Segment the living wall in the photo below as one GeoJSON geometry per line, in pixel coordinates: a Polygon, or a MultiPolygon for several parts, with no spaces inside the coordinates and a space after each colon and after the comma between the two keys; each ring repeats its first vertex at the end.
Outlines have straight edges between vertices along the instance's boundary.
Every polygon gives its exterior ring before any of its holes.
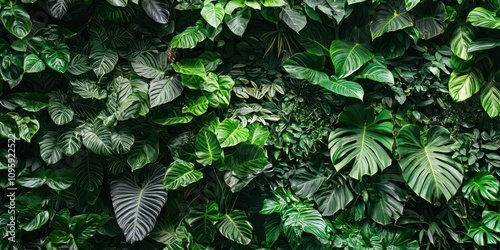
{"type": "Polygon", "coordinates": [[[302,0],[0,0],[0,116],[2,205],[0,209],[1,249],[476,249],[497,249],[500,244],[500,60],[500,0],[476,0],[302,0]]]}

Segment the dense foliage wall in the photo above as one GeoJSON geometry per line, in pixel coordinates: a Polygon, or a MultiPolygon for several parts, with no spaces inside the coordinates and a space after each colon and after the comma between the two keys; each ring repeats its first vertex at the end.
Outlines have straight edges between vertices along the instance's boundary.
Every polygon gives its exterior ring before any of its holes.
{"type": "Polygon", "coordinates": [[[422,249],[496,249],[500,243],[500,65],[499,0],[370,0],[83,0],[0,0],[0,134],[1,238],[0,249],[422,249]]]}

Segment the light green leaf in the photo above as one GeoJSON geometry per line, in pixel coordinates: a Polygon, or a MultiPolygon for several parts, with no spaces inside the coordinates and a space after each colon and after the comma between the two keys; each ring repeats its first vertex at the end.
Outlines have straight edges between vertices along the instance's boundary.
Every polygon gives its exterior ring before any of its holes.
{"type": "Polygon", "coordinates": [[[369,63],[360,73],[355,76],[355,79],[368,79],[379,82],[384,83],[389,83],[394,84],[394,77],[391,71],[387,69],[387,67],[377,63],[369,63]]]}
{"type": "Polygon", "coordinates": [[[178,76],[172,76],[165,79],[160,79],[162,80],[157,79],[152,81],[149,86],[149,92],[150,106],[155,107],[172,101],[176,98],[181,94],[183,90],[183,86],[178,76]]]}
{"type": "Polygon", "coordinates": [[[454,101],[459,102],[466,100],[478,92],[482,86],[484,81],[482,74],[475,68],[471,68],[473,69],[468,72],[461,73],[457,70],[455,70],[451,73],[450,78],[448,83],[449,93],[451,97],[452,97],[454,101]]]}
{"type": "Polygon", "coordinates": [[[411,17],[404,5],[403,1],[390,1],[386,3],[382,3],[374,14],[370,23],[370,28],[372,39],[373,40],[381,36],[385,33],[403,29],[409,27],[413,26],[413,22],[411,17]]]}
{"type": "Polygon", "coordinates": [[[84,124],[81,128],[82,142],[84,146],[94,153],[101,155],[108,156],[113,154],[111,136],[111,131],[104,125],[102,121],[98,120],[92,123],[88,123],[84,124]]]}
{"type": "Polygon", "coordinates": [[[339,40],[335,40],[331,43],[330,50],[330,54],[335,70],[336,75],[341,78],[344,78],[350,75],[360,68],[374,57],[374,55],[366,45],[358,43],[350,43],[339,40]]]}
{"type": "Polygon", "coordinates": [[[481,102],[482,106],[487,113],[492,118],[499,116],[500,112],[500,85],[492,81],[489,83],[482,89],[480,97],[481,102]]]}
{"type": "Polygon", "coordinates": [[[313,84],[319,84],[320,81],[329,78],[323,71],[322,73],[325,61],[325,59],[323,56],[317,56],[307,53],[296,53],[291,57],[284,62],[283,67],[289,74],[293,78],[306,80],[313,84]]]}
{"type": "Polygon", "coordinates": [[[472,54],[468,50],[471,44],[474,39],[474,31],[470,25],[463,25],[461,26],[457,26],[454,31],[451,38],[450,43],[452,52],[457,56],[462,59],[466,61],[470,60],[472,58],[472,54]]]}
{"type": "Polygon", "coordinates": [[[39,72],[45,70],[45,65],[43,61],[37,56],[34,54],[30,54],[25,57],[24,62],[23,68],[26,73],[34,73],[39,72]]]}
{"type": "Polygon", "coordinates": [[[217,224],[218,229],[221,234],[225,237],[233,241],[243,245],[248,245],[251,241],[253,234],[253,228],[251,224],[247,219],[247,217],[244,211],[239,210],[235,209],[230,214],[226,214],[222,216],[217,224]]]}
{"type": "Polygon", "coordinates": [[[305,27],[307,23],[307,19],[304,13],[303,12],[296,9],[292,9],[290,6],[286,5],[281,11],[279,15],[280,18],[293,30],[298,33],[305,27]]]}
{"type": "Polygon", "coordinates": [[[77,93],[78,94],[83,98],[88,99],[94,99],[101,100],[106,98],[107,96],[107,92],[106,90],[101,88],[96,82],[88,78],[83,78],[81,79],[71,79],[70,82],[73,92],[77,93]]]}
{"type": "Polygon", "coordinates": [[[263,6],[268,7],[281,7],[286,5],[288,3],[284,0],[260,0],[263,6]]]}
{"type": "Polygon", "coordinates": [[[499,201],[498,194],[500,188],[500,184],[498,180],[491,174],[487,172],[479,172],[473,177],[469,179],[462,189],[465,198],[469,200],[473,204],[480,206],[484,206],[487,201],[494,202],[499,201]]]}
{"type": "Polygon", "coordinates": [[[199,132],[196,137],[195,149],[197,158],[199,163],[205,166],[212,164],[212,162],[219,159],[222,153],[222,150],[215,134],[211,132],[208,128],[204,127],[199,132]]]}
{"type": "Polygon", "coordinates": [[[206,37],[203,32],[201,32],[197,26],[192,26],[187,28],[182,32],[174,36],[170,42],[170,47],[173,48],[191,49],[195,47],[200,42],[205,41],[206,37]]]}
{"type": "Polygon", "coordinates": [[[12,5],[4,7],[2,11],[0,11],[0,20],[2,21],[3,25],[7,30],[7,31],[15,36],[20,39],[26,37],[30,32],[32,28],[32,23],[30,19],[30,15],[26,11],[21,5],[12,5]]]}
{"type": "Polygon", "coordinates": [[[62,159],[63,154],[62,150],[59,145],[58,139],[58,135],[57,133],[53,131],[49,131],[43,136],[39,142],[40,152],[40,154],[43,160],[48,164],[53,164],[57,162],[61,159],[62,159]]]}
{"type": "Polygon", "coordinates": [[[247,140],[249,136],[249,132],[248,129],[244,128],[239,120],[234,120],[227,117],[223,122],[222,121],[216,131],[217,138],[220,144],[221,148],[233,146],[238,144],[247,140]]]}
{"type": "Polygon", "coordinates": [[[133,173],[127,172],[121,174],[112,180],[110,185],[111,191],[111,197],[114,210],[118,224],[123,231],[127,242],[132,243],[143,240],[150,232],[154,226],[157,218],[167,198],[167,191],[163,185],[163,179],[165,168],[162,164],[158,164],[149,165],[143,169],[133,173]]]}
{"type": "Polygon", "coordinates": [[[202,172],[194,169],[194,165],[195,164],[178,159],[176,161],[172,162],[168,168],[167,168],[163,183],[166,188],[170,190],[174,190],[180,187],[185,187],[200,180],[203,176],[202,172]]]}
{"type": "Polygon", "coordinates": [[[251,9],[247,7],[245,7],[237,12],[237,13],[229,15],[226,15],[224,19],[228,27],[234,34],[238,36],[242,36],[246,29],[249,22],[251,18],[251,9]]]}
{"type": "Polygon", "coordinates": [[[340,114],[338,121],[338,127],[330,134],[329,139],[330,156],[336,170],[338,171],[352,163],[352,168],[350,172],[350,176],[360,181],[364,175],[373,175],[380,170],[383,170],[391,164],[392,160],[389,154],[392,149],[393,140],[392,133],[393,126],[391,121],[392,117],[391,113],[386,110],[376,114],[373,108],[366,108],[361,105],[355,105],[347,107],[345,111],[340,114]]]}
{"type": "Polygon", "coordinates": [[[71,156],[80,150],[82,143],[80,136],[81,135],[78,135],[74,129],[68,129],[59,134],[58,142],[59,146],[64,154],[68,156],[71,156]]]}
{"type": "Polygon", "coordinates": [[[336,79],[332,77],[331,78],[322,80],[319,83],[319,85],[328,90],[332,92],[343,96],[356,98],[360,100],[363,100],[364,92],[362,86],[355,82],[344,80],[346,79],[336,79]]]}
{"type": "Polygon", "coordinates": [[[69,47],[65,44],[57,44],[55,48],[47,47],[42,50],[42,57],[48,67],[60,73],[65,73],[69,66],[70,58],[70,54],[69,47]]]}
{"type": "Polygon", "coordinates": [[[137,141],[133,144],[128,155],[127,162],[131,167],[132,171],[135,171],[142,168],[147,164],[155,162],[157,160],[159,153],[159,139],[157,133],[152,133],[143,140],[137,141]]]}
{"type": "Polygon", "coordinates": [[[412,9],[420,3],[420,0],[405,0],[405,7],[407,11],[408,11],[412,9]]]}
{"type": "Polygon", "coordinates": [[[500,29],[500,17],[497,17],[496,12],[494,12],[482,7],[477,7],[471,11],[468,15],[466,21],[471,23],[473,26],[494,29],[500,29]]]}
{"type": "Polygon", "coordinates": [[[466,235],[474,239],[474,242],[480,246],[484,246],[487,244],[497,244],[498,241],[500,241],[500,236],[499,236],[492,230],[487,227],[483,224],[478,222],[475,222],[471,221],[466,235]]]}
{"type": "Polygon", "coordinates": [[[487,50],[500,46],[500,41],[487,39],[479,39],[470,43],[470,46],[468,46],[467,52],[474,52],[478,51],[487,50]]]}
{"type": "Polygon", "coordinates": [[[265,144],[270,134],[270,133],[266,127],[259,123],[253,123],[247,126],[247,127],[249,131],[249,136],[247,141],[248,143],[256,145],[260,147],[264,147],[265,144]]]}
{"type": "Polygon", "coordinates": [[[430,128],[425,135],[421,135],[420,128],[416,125],[410,124],[402,127],[396,139],[397,147],[400,157],[399,163],[403,172],[403,176],[410,188],[421,197],[430,202],[434,202],[440,199],[443,195],[447,201],[454,195],[462,183],[464,170],[462,166],[456,159],[452,158],[453,148],[456,142],[445,128],[438,126],[430,128]]]}
{"type": "Polygon", "coordinates": [[[204,4],[204,5],[201,11],[201,15],[205,20],[208,24],[215,28],[217,28],[222,23],[225,14],[224,7],[219,3],[214,4],[209,2],[209,3],[204,4]]]}
{"type": "Polygon", "coordinates": [[[12,112],[7,113],[7,115],[11,117],[15,122],[17,126],[17,128],[16,137],[24,140],[29,143],[30,142],[32,137],[37,133],[40,128],[40,125],[35,116],[31,115],[24,116],[24,117],[19,115],[19,114],[12,112]]]}
{"type": "Polygon", "coordinates": [[[326,224],[320,213],[315,209],[311,207],[303,206],[297,206],[288,208],[283,212],[282,217],[284,231],[296,230],[300,230],[314,235],[319,238],[324,239],[328,237],[326,233],[326,224]]]}
{"type": "Polygon", "coordinates": [[[199,116],[207,112],[208,106],[209,103],[207,98],[204,96],[199,96],[195,99],[188,99],[185,106],[182,108],[182,112],[185,113],[190,113],[196,116],[199,116]]]}

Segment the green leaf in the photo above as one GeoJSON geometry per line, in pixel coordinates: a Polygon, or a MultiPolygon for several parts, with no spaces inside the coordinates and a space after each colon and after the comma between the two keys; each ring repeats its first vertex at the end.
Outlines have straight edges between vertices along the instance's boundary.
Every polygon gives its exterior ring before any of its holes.
{"type": "Polygon", "coordinates": [[[168,68],[168,63],[166,53],[155,54],[151,53],[143,53],[133,61],[131,64],[134,70],[138,75],[151,79],[155,79],[159,78],[165,74],[168,68]]]}
{"type": "Polygon", "coordinates": [[[399,217],[403,214],[404,205],[403,202],[406,201],[406,192],[393,183],[389,181],[387,176],[380,177],[378,176],[374,178],[374,182],[368,190],[369,200],[370,201],[367,205],[367,212],[370,217],[376,222],[383,225],[388,225],[397,221],[399,217]]]}
{"type": "Polygon", "coordinates": [[[500,241],[500,236],[498,236],[495,232],[484,225],[484,224],[476,222],[471,222],[467,232],[467,236],[473,238],[475,243],[481,246],[485,246],[487,244],[497,244],[498,241],[500,241]]]}
{"type": "Polygon", "coordinates": [[[131,148],[135,141],[135,138],[131,131],[126,127],[124,126],[118,125],[118,129],[117,130],[112,132],[111,139],[113,151],[116,153],[121,154],[129,152],[131,148]]]}
{"type": "Polygon", "coordinates": [[[80,150],[82,143],[80,136],[81,135],[78,135],[74,129],[69,129],[61,132],[58,139],[59,146],[64,154],[68,156],[71,156],[80,150]]]}
{"type": "Polygon", "coordinates": [[[234,120],[227,117],[223,122],[222,121],[216,131],[217,138],[220,144],[221,148],[223,148],[237,145],[238,144],[247,140],[249,136],[249,132],[248,129],[244,128],[239,120],[234,120]]]}
{"type": "Polygon", "coordinates": [[[346,178],[340,175],[329,185],[323,185],[316,194],[315,192],[314,199],[317,205],[323,216],[332,216],[338,211],[345,209],[350,202],[355,198],[346,182],[346,178]]]}
{"type": "Polygon", "coordinates": [[[209,3],[204,4],[204,5],[201,11],[201,15],[205,20],[208,24],[215,28],[217,28],[222,22],[224,18],[225,13],[224,8],[221,3],[214,4],[209,2],[209,3]]]}
{"type": "Polygon", "coordinates": [[[322,216],[316,209],[302,205],[302,206],[291,207],[286,209],[282,214],[283,228],[285,232],[293,230],[293,231],[300,230],[314,235],[319,238],[324,239],[328,237],[326,233],[326,224],[322,216]]]}
{"type": "Polygon", "coordinates": [[[172,76],[165,79],[157,79],[150,82],[149,88],[149,92],[150,106],[155,107],[172,101],[179,96],[180,96],[183,90],[183,86],[178,76],[172,76]]]}
{"type": "Polygon", "coordinates": [[[237,209],[228,214],[223,215],[217,225],[219,232],[226,238],[243,245],[248,245],[251,241],[253,234],[253,228],[251,224],[247,219],[247,217],[244,211],[238,210],[237,209]]]}
{"type": "Polygon", "coordinates": [[[218,90],[212,92],[207,95],[206,95],[209,102],[210,107],[217,108],[222,107],[226,107],[229,105],[231,96],[231,92],[235,83],[233,79],[229,76],[222,75],[218,77],[218,83],[219,87],[218,90]]]}
{"type": "Polygon", "coordinates": [[[325,60],[324,56],[318,56],[307,53],[296,53],[291,57],[284,62],[283,67],[289,74],[293,78],[306,80],[313,84],[319,84],[320,81],[329,77],[323,72],[325,60]]]}
{"type": "Polygon", "coordinates": [[[483,219],[482,220],[483,224],[488,228],[498,233],[500,233],[500,214],[496,212],[492,211],[488,211],[484,210],[482,214],[483,219]]]}
{"type": "Polygon", "coordinates": [[[500,29],[500,17],[497,17],[496,12],[494,12],[482,7],[476,7],[468,14],[467,19],[466,21],[471,23],[473,26],[494,29],[500,29]]]}
{"type": "Polygon", "coordinates": [[[132,171],[135,171],[142,168],[147,164],[155,162],[157,160],[159,153],[159,139],[157,133],[151,133],[147,138],[143,140],[137,141],[133,144],[128,155],[127,162],[131,167],[132,171]]]}
{"type": "Polygon", "coordinates": [[[450,42],[452,52],[457,56],[462,59],[466,61],[472,59],[472,54],[468,50],[471,44],[474,39],[474,31],[470,25],[463,25],[461,26],[457,26],[453,32],[450,42]]]}
{"type": "Polygon", "coordinates": [[[53,171],[50,169],[46,171],[46,184],[52,189],[58,191],[64,190],[69,188],[73,183],[73,177],[71,171],[68,169],[60,169],[53,171]]]}
{"type": "Polygon", "coordinates": [[[76,160],[72,162],[73,168],[74,180],[82,189],[90,191],[94,191],[101,187],[103,180],[103,172],[104,174],[103,165],[104,159],[94,154],[83,153],[76,156],[76,160]]]}
{"type": "Polygon", "coordinates": [[[16,113],[10,112],[8,114],[11,118],[15,120],[17,126],[17,130],[16,137],[17,137],[24,140],[29,143],[30,142],[32,137],[37,133],[40,128],[40,125],[35,116],[31,115],[23,117],[16,113]]]}
{"type": "Polygon", "coordinates": [[[43,168],[40,168],[35,171],[31,172],[33,171],[26,169],[20,172],[16,179],[16,183],[21,186],[34,189],[37,188],[41,187],[45,182],[45,172],[43,168]]]}
{"type": "Polygon", "coordinates": [[[464,197],[470,201],[473,204],[481,206],[485,206],[487,201],[494,202],[499,200],[498,195],[500,188],[500,184],[498,180],[494,176],[487,172],[478,172],[475,176],[468,180],[466,184],[463,186],[462,190],[464,197]]]}
{"type": "Polygon", "coordinates": [[[32,28],[32,23],[30,19],[30,16],[22,6],[18,5],[12,5],[6,6],[0,13],[0,20],[2,21],[3,25],[7,30],[7,31],[15,36],[20,39],[26,37],[30,32],[32,28]]]}
{"type": "Polygon", "coordinates": [[[362,87],[362,86],[355,82],[350,81],[343,79],[337,79],[333,77],[332,77],[328,79],[324,79],[319,82],[319,85],[328,90],[332,92],[343,96],[356,98],[363,101],[364,91],[362,87]]]}
{"type": "Polygon", "coordinates": [[[58,137],[57,133],[53,131],[49,131],[43,136],[39,142],[40,152],[40,154],[43,160],[48,164],[53,164],[57,162],[61,159],[62,159],[63,154],[62,150],[59,145],[58,141],[58,137]]]}
{"type": "Polygon", "coordinates": [[[304,168],[299,168],[295,173],[293,177],[290,182],[291,188],[298,197],[305,199],[309,199],[316,193],[323,183],[327,178],[327,177],[319,173],[313,172],[308,170],[304,168]]]}
{"type": "Polygon", "coordinates": [[[370,23],[370,29],[371,35],[373,40],[381,36],[385,33],[403,29],[409,27],[413,26],[412,18],[408,12],[403,4],[403,1],[389,1],[388,3],[383,3],[379,6],[374,14],[370,23]]]}
{"type": "Polygon", "coordinates": [[[16,122],[11,116],[1,113],[0,114],[0,135],[4,138],[8,138],[12,136],[13,135],[19,136],[18,130],[16,122]]]}
{"type": "Polygon", "coordinates": [[[121,174],[116,178],[111,181],[110,188],[111,197],[114,210],[118,224],[123,231],[127,242],[132,243],[143,240],[155,226],[156,219],[167,199],[167,191],[163,185],[163,179],[165,168],[162,164],[154,164],[148,166],[141,170],[133,173],[126,172],[121,174]]]}
{"type": "Polygon", "coordinates": [[[230,15],[226,15],[224,19],[228,27],[234,34],[238,36],[242,36],[246,29],[249,22],[251,18],[251,9],[247,7],[245,7],[237,12],[230,15]]]}
{"type": "Polygon", "coordinates": [[[91,52],[89,57],[91,62],[91,66],[95,74],[99,77],[101,77],[106,74],[112,71],[115,67],[118,61],[118,55],[116,51],[112,49],[107,49],[100,45],[94,44],[91,49],[91,52]]]}
{"type": "Polygon", "coordinates": [[[106,0],[107,2],[113,6],[120,7],[125,7],[127,5],[128,1],[129,0],[106,0]]]}
{"type": "Polygon", "coordinates": [[[484,81],[482,74],[476,68],[472,68],[469,72],[465,72],[463,73],[457,70],[455,70],[451,73],[450,78],[448,83],[449,93],[451,97],[452,97],[454,101],[459,102],[466,100],[478,92],[482,86],[484,81]]]}
{"type": "Polygon", "coordinates": [[[467,52],[474,52],[478,51],[487,50],[500,46],[500,41],[495,40],[483,39],[479,39],[472,42],[471,42],[470,46],[468,46],[467,52]]]}
{"type": "Polygon", "coordinates": [[[444,195],[445,199],[448,200],[454,195],[462,183],[463,177],[463,167],[457,160],[452,158],[453,148],[456,142],[445,128],[438,126],[433,127],[426,131],[426,135],[421,136],[420,128],[416,125],[411,125],[402,126],[396,139],[398,151],[401,158],[399,162],[403,172],[403,176],[410,188],[421,197],[430,202],[436,201],[444,195]]]}
{"type": "Polygon", "coordinates": [[[405,9],[408,11],[412,9],[420,3],[420,0],[405,0],[405,9]]]}
{"type": "Polygon", "coordinates": [[[68,6],[71,2],[73,0],[49,0],[47,1],[48,9],[49,11],[52,16],[58,19],[62,19],[67,12],[68,8],[68,6]]]}
{"type": "Polygon", "coordinates": [[[487,113],[492,118],[496,117],[500,115],[500,88],[499,84],[494,82],[495,81],[492,81],[489,83],[482,89],[480,97],[481,102],[482,106],[487,113]]]}
{"type": "Polygon", "coordinates": [[[244,178],[251,174],[256,174],[261,172],[264,166],[267,161],[264,150],[260,147],[256,145],[250,144],[240,144],[236,146],[236,151],[232,154],[227,155],[224,159],[225,166],[219,168],[219,170],[230,170],[235,176],[239,177],[244,178]]]}
{"type": "Polygon", "coordinates": [[[192,26],[187,28],[182,32],[174,36],[170,42],[170,47],[173,48],[191,49],[195,47],[200,42],[205,41],[206,37],[203,32],[200,31],[198,27],[194,26],[192,26]]]}
{"type": "Polygon", "coordinates": [[[80,75],[85,73],[91,70],[93,68],[90,66],[90,62],[89,59],[87,55],[79,54],[75,54],[77,55],[72,56],[68,69],[67,69],[71,74],[76,75],[80,75]]]}
{"type": "Polygon", "coordinates": [[[34,218],[27,222],[19,224],[19,229],[30,232],[30,231],[34,231],[39,229],[44,225],[46,224],[50,217],[49,211],[41,211],[34,218]]]}
{"type": "Polygon", "coordinates": [[[214,226],[219,219],[219,207],[216,202],[211,200],[210,202],[193,207],[189,212],[186,221],[190,227],[195,240],[204,243],[208,244],[212,243],[215,238],[216,228],[214,226]]]}
{"type": "Polygon", "coordinates": [[[17,92],[9,95],[12,101],[23,109],[30,112],[37,112],[49,106],[49,98],[45,95],[41,93],[37,92],[17,92]]]}
{"type": "Polygon", "coordinates": [[[166,126],[170,125],[179,124],[185,124],[190,122],[193,118],[192,116],[174,116],[176,117],[159,118],[152,121],[155,122],[155,123],[166,126]]]}
{"type": "Polygon", "coordinates": [[[270,133],[266,127],[259,123],[253,123],[249,125],[248,124],[247,128],[249,131],[249,136],[247,141],[248,143],[256,145],[260,147],[264,147],[265,144],[270,134],[270,133]]]}
{"type": "Polygon", "coordinates": [[[204,96],[199,96],[195,99],[188,99],[185,106],[182,108],[182,112],[185,113],[190,113],[196,116],[199,116],[207,112],[209,103],[207,98],[204,96]]]}
{"type": "Polygon", "coordinates": [[[85,146],[87,148],[91,151],[96,154],[107,156],[112,155],[113,153],[112,147],[111,132],[100,120],[96,120],[96,121],[92,123],[88,123],[84,124],[81,128],[82,142],[85,146]]]}
{"type": "Polygon", "coordinates": [[[304,13],[301,11],[294,8],[293,9],[289,6],[287,4],[281,11],[279,15],[280,18],[293,30],[298,33],[305,27],[307,23],[307,19],[304,13]]]}
{"type": "Polygon", "coordinates": [[[360,68],[374,57],[374,55],[366,45],[358,43],[350,43],[339,40],[335,40],[331,43],[330,50],[330,55],[334,66],[336,75],[340,77],[340,78],[344,78],[350,75],[360,68]]]}
{"type": "Polygon", "coordinates": [[[194,169],[194,165],[195,164],[178,159],[176,161],[172,162],[168,168],[167,168],[163,183],[166,188],[170,190],[174,190],[180,187],[185,187],[200,180],[203,176],[202,172],[198,171],[194,169]]]}
{"type": "Polygon", "coordinates": [[[195,145],[196,155],[198,159],[197,161],[204,166],[212,164],[212,162],[218,160],[222,153],[222,150],[217,139],[216,135],[207,128],[203,127],[196,136],[196,141],[195,145]]]}
{"type": "Polygon", "coordinates": [[[40,72],[44,70],[45,70],[45,65],[43,61],[37,56],[34,54],[30,54],[25,57],[24,62],[23,68],[26,73],[33,73],[40,72]]]}
{"type": "Polygon", "coordinates": [[[288,3],[284,0],[260,0],[263,6],[268,7],[281,7],[286,5],[288,3]]]}
{"type": "Polygon", "coordinates": [[[60,102],[51,100],[50,102],[50,106],[48,107],[48,111],[51,118],[57,125],[63,125],[72,121],[73,120],[74,112],[71,108],[60,102]]]}
{"type": "Polygon", "coordinates": [[[42,50],[42,57],[48,67],[60,73],[65,73],[69,66],[70,60],[70,54],[69,47],[65,44],[57,44],[55,48],[53,48],[47,47],[42,50]]]}
{"type": "Polygon", "coordinates": [[[333,41],[331,31],[324,26],[315,22],[311,22],[303,29],[302,29],[298,35],[295,35],[296,40],[305,48],[308,53],[318,56],[329,56],[329,44],[333,41]]]}
{"type": "Polygon", "coordinates": [[[414,26],[419,32],[419,37],[425,40],[430,39],[444,33],[444,24],[446,15],[445,12],[445,6],[443,2],[437,1],[424,1],[415,8],[414,8],[412,12],[413,16],[414,26]]]}
{"type": "Polygon", "coordinates": [[[170,6],[169,1],[155,0],[141,0],[141,4],[144,10],[148,16],[156,22],[162,24],[167,24],[169,21],[170,13],[169,8],[170,10],[170,6]]]}
{"type": "Polygon", "coordinates": [[[392,117],[391,113],[386,110],[376,114],[373,108],[366,108],[361,105],[352,105],[340,114],[338,121],[339,127],[332,132],[329,137],[329,142],[330,154],[332,162],[337,171],[352,163],[352,168],[350,172],[350,176],[360,181],[364,175],[373,175],[380,170],[383,170],[391,164],[392,160],[388,152],[392,152],[392,143],[393,145],[392,132],[393,126],[391,121],[392,117]]]}
{"type": "Polygon", "coordinates": [[[360,73],[355,76],[355,79],[368,79],[379,82],[384,83],[389,83],[394,84],[394,77],[391,71],[387,69],[387,67],[377,63],[369,63],[360,73]]]}
{"type": "Polygon", "coordinates": [[[91,80],[92,79],[85,78],[81,78],[83,79],[71,79],[70,82],[73,92],[77,93],[78,94],[83,98],[88,99],[94,99],[101,100],[106,98],[107,96],[107,92],[106,90],[101,88],[96,82],[91,80]]]}

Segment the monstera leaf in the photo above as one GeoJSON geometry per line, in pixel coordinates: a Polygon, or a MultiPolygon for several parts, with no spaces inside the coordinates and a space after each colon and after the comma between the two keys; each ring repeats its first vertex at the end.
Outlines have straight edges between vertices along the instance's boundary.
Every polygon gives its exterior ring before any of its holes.
{"type": "Polygon", "coordinates": [[[402,29],[413,26],[413,22],[411,16],[407,11],[404,5],[403,1],[392,0],[385,3],[381,4],[374,15],[370,24],[370,28],[372,40],[383,35],[385,33],[394,31],[402,29]]]}
{"type": "Polygon", "coordinates": [[[450,137],[450,133],[444,128],[439,126],[433,127],[427,131],[422,136],[420,129],[417,125],[405,125],[400,131],[396,139],[398,151],[400,156],[399,162],[402,170],[404,178],[411,189],[421,197],[430,202],[433,202],[444,196],[447,201],[454,195],[462,183],[463,175],[463,167],[458,161],[452,158],[452,148],[456,143],[454,139],[450,137]]]}
{"type": "Polygon", "coordinates": [[[492,230],[483,224],[483,223],[471,221],[470,226],[467,232],[467,236],[473,238],[475,243],[481,246],[485,246],[487,244],[495,244],[500,241],[500,236],[495,233],[496,232],[492,230]]]}
{"type": "Polygon", "coordinates": [[[235,210],[230,213],[221,216],[220,220],[217,225],[220,233],[225,237],[233,241],[243,245],[248,245],[251,241],[253,233],[252,232],[253,228],[251,224],[247,219],[245,212],[240,210],[235,210]]]}
{"type": "Polygon", "coordinates": [[[388,152],[391,152],[393,143],[392,134],[392,130],[393,126],[391,122],[392,117],[390,112],[385,110],[376,115],[372,108],[366,108],[361,105],[355,105],[349,107],[340,114],[338,122],[339,127],[330,134],[329,141],[330,154],[332,162],[337,171],[352,163],[352,168],[350,172],[350,176],[356,179],[360,180],[363,175],[372,175],[384,169],[390,165],[392,160],[388,152]]]}
{"type": "Polygon", "coordinates": [[[360,68],[374,57],[374,55],[366,45],[358,43],[353,43],[345,42],[341,40],[335,40],[331,43],[330,50],[330,54],[333,64],[335,68],[335,72],[338,77],[342,78],[346,77],[350,75],[360,68]]]}
{"type": "Polygon", "coordinates": [[[493,202],[498,200],[498,193],[500,189],[500,183],[492,174],[485,172],[480,172],[472,178],[463,186],[462,191],[465,198],[475,205],[484,206],[487,200],[493,202]]]}
{"type": "Polygon", "coordinates": [[[167,191],[163,185],[163,179],[165,167],[158,163],[149,165],[142,169],[133,173],[128,171],[121,174],[111,181],[111,197],[118,224],[123,231],[127,242],[132,243],[143,240],[155,226],[156,219],[167,199],[167,191]]]}

